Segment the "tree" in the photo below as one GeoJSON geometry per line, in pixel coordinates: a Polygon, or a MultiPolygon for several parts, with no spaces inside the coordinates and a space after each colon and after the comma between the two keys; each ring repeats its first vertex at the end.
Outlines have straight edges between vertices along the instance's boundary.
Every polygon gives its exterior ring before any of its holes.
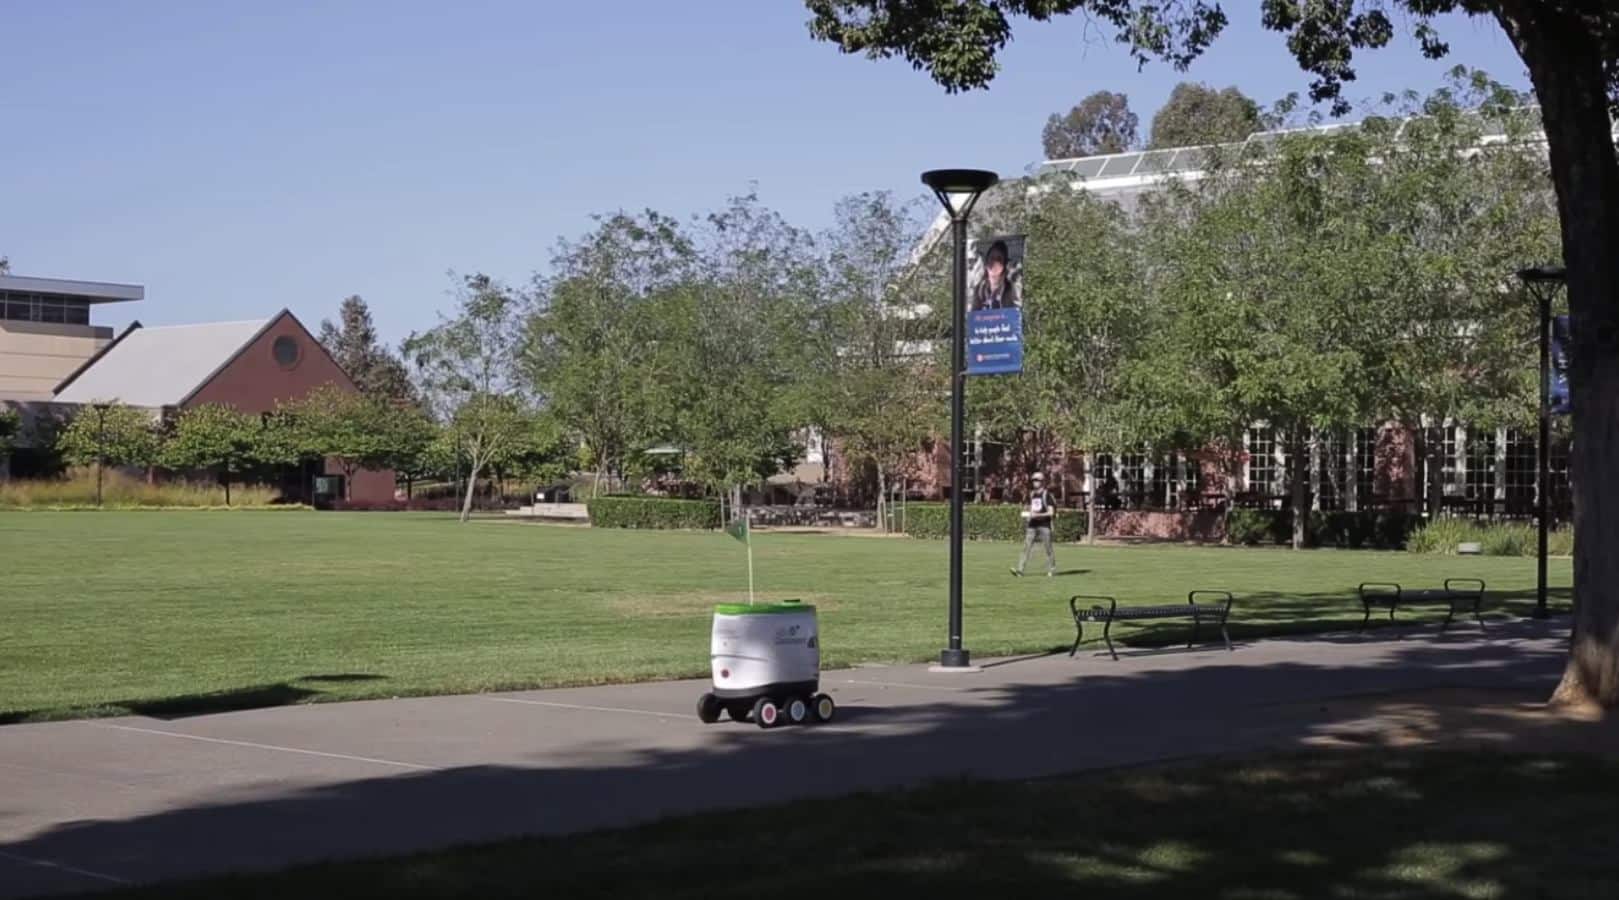
{"type": "Polygon", "coordinates": [[[656,317],[659,296],[691,277],[696,258],[691,241],[677,222],[650,210],[638,217],[620,213],[600,220],[597,228],[577,243],[563,245],[552,262],[556,275],[534,284],[535,312],[526,323],[518,361],[531,389],[544,399],[556,418],[578,434],[593,461],[596,474],[594,493],[608,474],[622,476],[629,453],[650,441],[669,439],[669,400],[664,394],[670,380],[658,370],[661,326],[656,317]]]}
{"type": "Polygon", "coordinates": [[[1456,87],[1441,90],[1412,111],[1423,114],[1406,122],[1397,141],[1386,135],[1378,152],[1378,195],[1365,209],[1399,238],[1405,285],[1384,320],[1392,327],[1380,338],[1396,349],[1387,356],[1389,370],[1379,379],[1387,416],[1426,438],[1419,442],[1428,460],[1430,509],[1438,509],[1442,493],[1443,441],[1427,439],[1423,424],[1529,425],[1536,409],[1533,339],[1537,330],[1535,308],[1507,286],[1505,275],[1526,259],[1555,258],[1557,237],[1555,205],[1544,162],[1531,139],[1532,118],[1522,111],[1526,100],[1479,73],[1458,68],[1452,74],[1456,87]],[[1502,143],[1484,145],[1486,129],[1506,136],[1502,143]]]}
{"type": "Polygon", "coordinates": [[[361,469],[383,468],[390,450],[389,423],[398,413],[376,400],[332,383],[320,387],[285,408],[291,427],[292,438],[300,457],[335,460],[343,471],[345,499],[352,499],[352,484],[355,473],[361,469]]]}
{"type": "Polygon", "coordinates": [[[522,334],[519,299],[504,285],[482,273],[460,279],[455,313],[425,333],[414,333],[404,342],[404,353],[415,369],[429,409],[447,423],[448,435],[469,463],[469,476],[460,521],[468,520],[478,478],[527,425],[522,421],[526,411],[517,377],[522,334]]]}
{"type": "Polygon", "coordinates": [[[888,192],[845,197],[835,207],[835,226],[822,240],[825,251],[825,307],[819,311],[824,327],[806,329],[806,338],[819,339],[810,362],[811,374],[804,382],[805,408],[824,433],[837,436],[843,455],[856,464],[870,464],[876,472],[880,528],[889,529],[888,496],[892,480],[907,473],[942,420],[946,388],[941,369],[923,355],[926,342],[940,337],[939,319],[915,315],[929,267],[911,265],[910,255],[922,236],[915,206],[898,203],[888,192]]]}
{"type": "Polygon", "coordinates": [[[794,388],[808,373],[815,343],[805,339],[809,310],[819,291],[812,239],[760,205],[752,195],[734,198],[725,208],[707,216],[694,278],[662,297],[657,314],[660,325],[660,372],[667,373],[668,401],[674,412],[675,438],[686,451],[684,473],[693,480],[715,491],[759,483],[792,464],[800,451],[792,435],[804,422],[794,388]]]}
{"type": "Polygon", "coordinates": [[[566,431],[553,415],[543,411],[525,415],[526,428],[492,460],[491,467],[502,478],[518,478],[529,484],[547,484],[565,476],[573,457],[573,446],[566,431]]]}
{"type": "Polygon", "coordinates": [[[387,407],[388,413],[381,422],[383,430],[383,449],[377,460],[380,466],[394,470],[397,479],[404,480],[407,500],[413,495],[413,481],[442,471],[432,453],[432,448],[441,431],[439,424],[414,404],[396,403],[387,407]]]}
{"type": "Polygon", "coordinates": [[[9,258],[4,256],[0,256],[0,275],[10,275],[10,265],[9,258]]]}
{"type": "Polygon", "coordinates": [[[1126,152],[1138,142],[1138,116],[1130,111],[1126,94],[1097,90],[1065,114],[1051,114],[1041,136],[1046,159],[1060,159],[1126,152]]]}
{"type": "Polygon", "coordinates": [[[479,393],[471,396],[457,407],[445,430],[446,437],[469,467],[468,486],[460,518],[463,523],[468,520],[479,474],[487,471],[501,460],[510,458],[532,434],[535,426],[533,415],[516,396],[507,394],[479,393]]]}
{"type": "Polygon", "coordinates": [[[1219,91],[1205,84],[1182,82],[1175,87],[1165,104],[1153,117],[1148,149],[1157,149],[1236,142],[1263,128],[1260,106],[1233,86],[1219,91]]]}
{"type": "MultiPolygon", "coordinates": [[[[1259,10],[1264,27],[1287,34],[1289,50],[1314,79],[1311,98],[1332,102],[1335,113],[1348,110],[1341,86],[1355,78],[1355,52],[1386,46],[1395,35],[1391,9],[1405,9],[1424,52],[1435,59],[1450,52],[1434,24],[1434,16],[1458,11],[1495,19],[1526,63],[1540,105],[1557,199],[1574,336],[1571,382],[1574,430],[1580,435],[1572,451],[1575,510],[1575,626],[1568,667],[1553,700],[1619,706],[1619,556],[1608,549],[1619,544],[1619,472],[1608,463],[1619,451],[1619,262],[1619,158],[1612,136],[1613,114],[1619,110],[1619,9],[1606,0],[1359,0],[1303,4],[1287,0],[1262,0],[1259,10]]],[[[1041,20],[1075,11],[1112,26],[1137,60],[1164,59],[1184,69],[1220,35],[1228,20],[1219,4],[1203,2],[1163,4],[1117,0],[970,0],[949,4],[897,4],[879,0],[807,0],[813,36],[874,57],[901,55],[951,91],[987,86],[997,70],[996,56],[1011,36],[1010,14],[1041,20]]]]}
{"type": "Polygon", "coordinates": [[[398,358],[379,343],[368,305],[359,295],[352,295],[341,302],[338,325],[323,319],[320,328],[320,342],[360,390],[368,396],[387,401],[414,402],[414,395],[406,368],[398,358]]]}
{"type": "Polygon", "coordinates": [[[9,451],[12,446],[12,442],[16,435],[20,432],[21,422],[20,416],[15,410],[0,408],[0,451],[9,451]]]}
{"type": "Polygon", "coordinates": [[[213,469],[224,488],[226,506],[230,505],[232,479],[260,461],[263,425],[259,417],[242,413],[229,406],[206,404],[185,410],[175,420],[171,431],[162,444],[157,458],[164,467],[178,470],[213,469]]]}
{"type": "Polygon", "coordinates": [[[10,409],[0,408],[0,477],[6,476],[9,472],[9,455],[21,427],[20,415],[15,411],[10,409]]]}
{"type": "Polygon", "coordinates": [[[99,403],[80,407],[57,437],[57,449],[68,462],[75,465],[97,465],[97,505],[101,502],[102,469],[106,466],[148,466],[154,462],[159,444],[154,419],[148,411],[115,403],[99,403]]]}
{"type": "Polygon", "coordinates": [[[1025,308],[1027,343],[1024,379],[1037,410],[1032,421],[1046,424],[1066,445],[1086,449],[1093,476],[1087,504],[1088,540],[1094,543],[1097,532],[1096,510],[1101,486],[1095,476],[1098,453],[1116,454],[1155,442],[1157,437],[1147,426],[1151,420],[1131,408],[1126,375],[1155,319],[1150,298],[1143,292],[1141,259],[1129,234],[1129,221],[1118,207],[1062,185],[1051,185],[1031,202],[1028,216],[1029,242],[1045,248],[1087,248],[1086,252],[1047,252],[1030,256],[1026,295],[1036,299],[1025,308]]]}

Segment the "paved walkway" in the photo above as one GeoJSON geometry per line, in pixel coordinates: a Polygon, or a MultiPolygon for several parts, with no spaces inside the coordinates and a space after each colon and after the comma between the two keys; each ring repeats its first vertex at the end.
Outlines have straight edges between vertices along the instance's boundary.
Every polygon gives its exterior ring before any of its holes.
{"type": "MultiPolygon", "coordinates": [[[[376,854],[392,854],[502,838],[618,826],[692,811],[901,786],[957,775],[1015,778],[1275,747],[1447,740],[1510,747],[1538,730],[1521,727],[1555,680],[1566,640],[1566,622],[1496,624],[1485,639],[1472,627],[1441,636],[1431,629],[1299,640],[1262,640],[1236,648],[1139,652],[1114,663],[1101,653],[999,661],[975,675],[930,675],[924,667],[875,667],[828,673],[823,682],[840,704],[840,720],[828,726],[767,731],[731,723],[703,726],[692,711],[703,684],[690,682],[289,707],[172,719],[128,718],[0,727],[0,897],[18,897],[376,854]],[[1436,692],[1463,692],[1469,718],[1453,721],[1422,715],[1436,692]]],[[[1613,737],[1607,725],[1558,724],[1575,745],[1613,737]]]]}

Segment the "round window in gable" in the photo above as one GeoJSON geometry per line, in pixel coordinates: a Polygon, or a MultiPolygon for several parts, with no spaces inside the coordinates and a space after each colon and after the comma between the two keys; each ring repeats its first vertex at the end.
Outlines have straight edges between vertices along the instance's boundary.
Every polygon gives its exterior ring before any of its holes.
{"type": "Polygon", "coordinates": [[[273,357],[278,366],[284,369],[293,369],[301,359],[301,347],[295,338],[283,335],[275,339],[272,346],[273,357]]]}

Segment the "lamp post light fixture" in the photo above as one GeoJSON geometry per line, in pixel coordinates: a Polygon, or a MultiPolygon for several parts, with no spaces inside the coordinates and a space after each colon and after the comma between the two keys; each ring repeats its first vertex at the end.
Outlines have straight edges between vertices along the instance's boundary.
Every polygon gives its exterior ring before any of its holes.
{"type": "Polygon", "coordinates": [[[1517,275],[1538,302],[1539,330],[1539,398],[1537,454],[1537,514],[1538,542],[1537,565],[1537,601],[1534,616],[1543,619],[1549,616],[1547,601],[1547,564],[1549,528],[1550,460],[1550,348],[1551,310],[1553,297],[1566,282],[1566,270],[1560,266],[1542,266],[1519,270],[1517,275]]]}
{"type": "Polygon", "coordinates": [[[979,197],[1000,180],[994,172],[968,169],[943,169],[924,172],[920,178],[934,193],[951,217],[953,240],[953,287],[951,377],[951,438],[950,558],[948,646],[942,653],[938,669],[948,671],[972,671],[969,654],[962,646],[962,595],[963,501],[962,453],[964,441],[966,280],[967,276],[966,246],[968,218],[979,197]]]}

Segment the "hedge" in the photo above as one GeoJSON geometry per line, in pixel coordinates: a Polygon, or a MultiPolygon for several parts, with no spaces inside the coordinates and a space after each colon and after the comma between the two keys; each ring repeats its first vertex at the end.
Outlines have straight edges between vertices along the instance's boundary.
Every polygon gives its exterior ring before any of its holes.
{"type": "MultiPolygon", "coordinates": [[[[969,503],[964,506],[964,527],[969,540],[993,540],[1022,541],[1026,526],[1021,514],[1023,507],[1019,505],[969,503]]],[[[949,505],[944,503],[909,503],[904,506],[902,519],[905,533],[918,538],[947,538],[949,534],[949,505]]],[[[1077,511],[1059,511],[1055,519],[1053,539],[1059,542],[1073,542],[1085,537],[1085,520],[1083,512],[1077,511]]]]}
{"type": "Polygon", "coordinates": [[[593,527],[609,528],[714,530],[720,527],[721,521],[719,501],[609,496],[592,499],[586,502],[590,522],[593,527]]]}
{"type": "MultiPolygon", "coordinates": [[[[1423,522],[1417,514],[1385,511],[1331,512],[1314,511],[1310,514],[1305,537],[1307,546],[1352,549],[1403,549],[1411,535],[1423,522]]],[[[1230,543],[1252,545],[1265,543],[1288,544],[1292,541],[1293,515],[1291,510],[1234,509],[1229,514],[1228,535],[1230,543]]]]}

